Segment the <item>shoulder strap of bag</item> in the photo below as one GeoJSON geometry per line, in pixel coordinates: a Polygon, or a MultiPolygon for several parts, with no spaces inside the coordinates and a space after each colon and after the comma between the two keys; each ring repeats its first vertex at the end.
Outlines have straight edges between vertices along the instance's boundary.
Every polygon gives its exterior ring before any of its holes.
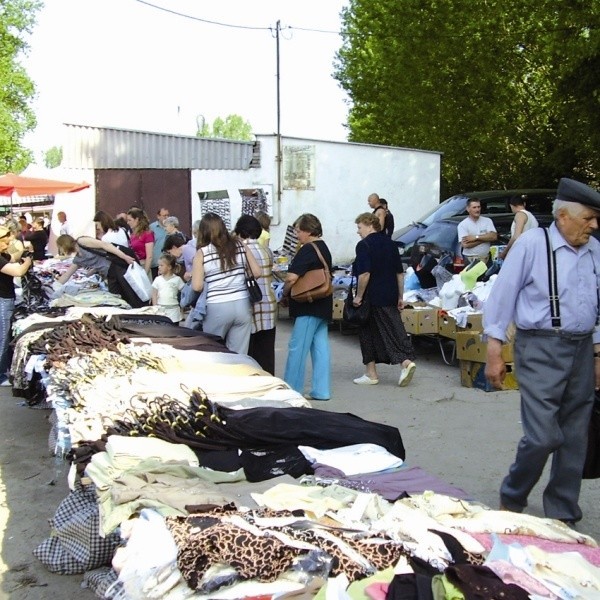
{"type": "MultiPolygon", "coordinates": [[[[91,253],[105,258],[111,261],[118,260],[124,262],[117,256],[111,253],[104,250],[89,247],[82,243],[78,240],[76,240],[78,245],[85,250],[91,253]]],[[[128,247],[123,246],[119,244],[112,244],[119,249],[127,255],[135,259],[136,262],[139,262],[132,249],[128,247]]]]}
{"type": "Polygon", "coordinates": [[[311,247],[312,245],[318,257],[322,263],[324,268],[327,273],[329,273],[329,268],[320,251],[317,245],[313,242],[311,242],[311,247]]]}
{"type": "Polygon", "coordinates": [[[242,261],[246,277],[253,277],[253,276],[249,268],[248,262],[247,259],[246,250],[247,246],[246,246],[241,242],[238,241],[239,246],[241,246],[242,250],[242,261]]]}

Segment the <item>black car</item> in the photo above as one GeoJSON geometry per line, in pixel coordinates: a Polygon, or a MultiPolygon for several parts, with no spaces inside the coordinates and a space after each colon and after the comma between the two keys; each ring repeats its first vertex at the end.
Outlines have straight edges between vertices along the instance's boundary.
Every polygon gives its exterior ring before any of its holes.
{"type": "Polygon", "coordinates": [[[481,201],[481,215],[491,217],[498,214],[511,214],[509,200],[516,195],[523,196],[526,202],[526,208],[536,216],[551,215],[553,201],[556,196],[556,189],[515,189],[509,190],[475,191],[456,195],[449,198],[424,215],[417,221],[393,232],[392,239],[397,245],[405,263],[409,263],[413,245],[426,231],[432,224],[452,217],[459,216],[463,218],[467,216],[466,205],[468,199],[475,197],[481,201]]]}
{"type": "MultiPolygon", "coordinates": [[[[424,255],[429,255],[436,259],[446,256],[451,257],[454,272],[458,272],[465,266],[458,235],[458,224],[466,217],[461,216],[444,219],[436,222],[429,226],[426,230],[418,239],[411,250],[410,264],[414,269],[421,261],[424,255]]],[[[498,240],[491,245],[505,245],[511,237],[511,226],[515,215],[511,212],[485,215],[492,220],[498,234],[498,240]]],[[[549,226],[554,218],[550,215],[536,215],[539,225],[545,227],[549,226]]]]}

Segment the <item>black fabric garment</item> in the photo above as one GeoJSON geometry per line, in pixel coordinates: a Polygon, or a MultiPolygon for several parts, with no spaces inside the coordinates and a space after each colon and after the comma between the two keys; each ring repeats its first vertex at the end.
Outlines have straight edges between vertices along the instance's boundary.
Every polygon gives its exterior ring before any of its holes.
{"type": "Polygon", "coordinates": [[[43,261],[46,257],[46,247],[48,243],[48,236],[44,230],[33,230],[24,235],[24,240],[31,242],[33,249],[33,259],[37,261],[43,261]]]}
{"type": "Polygon", "coordinates": [[[583,479],[591,479],[600,478],[600,392],[595,391],[595,401],[590,420],[588,432],[588,444],[585,464],[583,474],[583,479]]]}
{"type": "Polygon", "coordinates": [[[251,334],[248,350],[247,354],[258,362],[261,368],[272,375],[275,375],[275,339],[276,329],[274,326],[272,329],[262,330],[251,334]]]}
{"type": "MultiPolygon", "coordinates": [[[[0,273],[0,297],[2,298],[15,299],[14,277],[1,272],[0,273]]],[[[11,257],[6,253],[2,253],[0,256],[0,269],[4,268],[8,264],[10,263],[11,257]]]]}
{"type": "Polygon", "coordinates": [[[165,343],[180,349],[195,349],[205,351],[231,353],[219,336],[179,326],[173,323],[168,317],[155,315],[146,319],[142,315],[134,318],[117,315],[118,321],[112,318],[119,330],[131,337],[148,337],[155,343],[165,343]]]}
{"type": "Polygon", "coordinates": [[[281,446],[274,449],[255,449],[243,450],[240,455],[240,462],[244,470],[247,480],[251,482],[256,482],[263,481],[284,475],[289,475],[296,478],[312,472],[311,464],[304,456],[297,446],[281,446]]]}
{"type": "Polygon", "coordinates": [[[200,466],[209,468],[215,471],[228,472],[233,472],[239,470],[241,466],[239,453],[237,449],[221,450],[203,450],[191,447],[198,458],[200,466]]]}
{"type": "Polygon", "coordinates": [[[472,564],[469,555],[455,537],[448,533],[432,529],[430,531],[440,537],[448,550],[452,557],[452,562],[455,564],[472,564]]]}
{"type": "Polygon", "coordinates": [[[383,231],[387,236],[391,238],[393,234],[395,226],[395,221],[392,213],[388,210],[385,217],[384,222],[384,226],[383,231]]]}
{"type": "Polygon", "coordinates": [[[245,448],[265,448],[284,445],[304,445],[322,449],[329,449],[361,443],[373,443],[383,447],[395,456],[405,459],[405,450],[399,430],[392,426],[368,421],[349,413],[336,413],[317,409],[292,407],[283,409],[270,407],[235,410],[219,405],[216,410],[226,425],[227,432],[235,437],[243,439],[245,448]]]}
{"type": "Polygon", "coordinates": [[[515,584],[506,584],[490,569],[484,566],[470,565],[462,564],[464,565],[455,565],[447,567],[444,573],[447,579],[462,591],[466,600],[529,600],[529,593],[522,588],[515,584]]]}
{"type": "Polygon", "coordinates": [[[420,574],[396,574],[390,583],[386,596],[386,600],[433,600],[433,595],[431,586],[432,576],[420,574]]]}
{"type": "Polygon", "coordinates": [[[413,345],[407,334],[397,307],[371,306],[370,317],[366,324],[359,328],[359,340],[363,364],[374,362],[380,364],[399,364],[406,360],[415,360],[415,355],[413,345]]]}

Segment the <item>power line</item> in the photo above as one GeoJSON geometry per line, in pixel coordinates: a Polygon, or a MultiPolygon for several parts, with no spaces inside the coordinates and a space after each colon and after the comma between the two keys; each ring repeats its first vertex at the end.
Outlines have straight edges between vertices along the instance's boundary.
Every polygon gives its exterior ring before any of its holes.
{"type": "MultiPolygon", "coordinates": [[[[137,2],[146,6],[184,18],[212,25],[237,29],[264,31],[273,31],[273,26],[263,27],[238,25],[210,20],[183,13],[154,4],[145,0],[134,0],[137,2]]],[[[324,30],[318,29],[304,28],[289,26],[281,27],[278,25],[279,30],[282,31],[287,29],[307,32],[340,35],[339,31],[324,30]]]]}
{"type": "Polygon", "coordinates": [[[204,19],[162,7],[143,0],[134,0],[137,2],[158,10],[160,10],[177,16],[196,21],[202,22],[208,24],[231,28],[251,30],[263,30],[270,31],[272,27],[255,27],[231,24],[204,19]]]}

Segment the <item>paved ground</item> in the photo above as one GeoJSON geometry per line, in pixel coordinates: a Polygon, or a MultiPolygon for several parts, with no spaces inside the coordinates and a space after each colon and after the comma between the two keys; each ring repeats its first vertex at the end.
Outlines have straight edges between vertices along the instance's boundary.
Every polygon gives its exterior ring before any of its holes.
{"type": "MultiPolygon", "coordinates": [[[[411,385],[405,389],[397,387],[398,367],[384,366],[380,368],[380,384],[376,386],[355,386],[351,379],[363,373],[357,338],[332,329],[330,334],[333,358],[333,397],[331,401],[318,403],[318,408],[341,412],[349,412],[367,419],[396,426],[401,432],[407,452],[407,464],[420,466],[432,474],[471,493],[473,497],[494,507],[497,505],[499,484],[513,458],[517,442],[521,435],[518,392],[486,392],[461,387],[458,367],[445,365],[436,344],[417,337],[418,368],[411,385]]],[[[31,554],[33,548],[49,535],[48,520],[67,493],[65,474],[50,456],[47,448],[48,412],[20,407],[21,399],[13,398],[9,388],[0,388],[0,524],[3,534],[0,558],[0,599],[31,600],[93,598],[93,594],[80,588],[81,576],[63,576],[50,574],[31,554]],[[57,477],[56,485],[48,484],[57,477]]],[[[600,540],[600,480],[584,481],[581,502],[585,517],[578,529],[600,540]]],[[[277,375],[282,376],[291,324],[289,320],[281,320],[277,332],[277,375]]],[[[541,498],[542,482],[532,493],[528,512],[542,517],[541,498]]]]}

